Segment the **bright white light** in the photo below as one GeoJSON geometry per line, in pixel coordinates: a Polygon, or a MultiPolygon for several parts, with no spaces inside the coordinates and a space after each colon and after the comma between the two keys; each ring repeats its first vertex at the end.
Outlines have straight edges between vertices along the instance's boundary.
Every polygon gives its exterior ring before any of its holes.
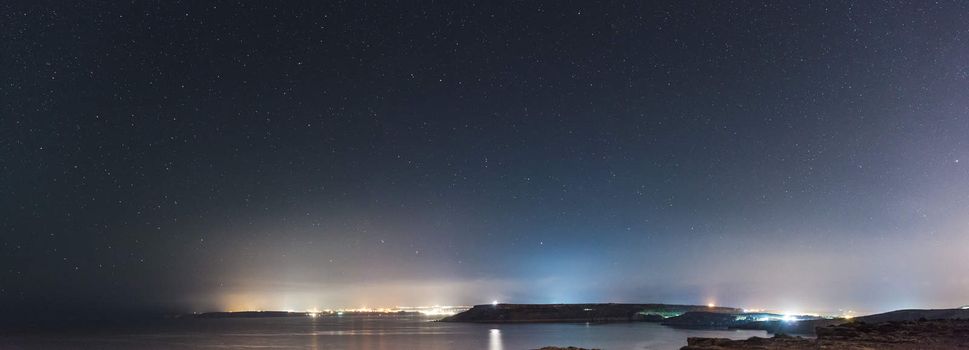
{"type": "Polygon", "coordinates": [[[504,350],[502,342],[502,337],[499,329],[490,329],[488,344],[489,342],[488,349],[491,350],[504,350]]]}
{"type": "Polygon", "coordinates": [[[431,316],[447,316],[454,315],[456,312],[452,310],[449,310],[438,307],[434,308],[417,311],[424,315],[431,316]]]}
{"type": "Polygon", "coordinates": [[[497,300],[493,300],[492,303],[492,305],[497,306],[499,302],[497,300]]]}
{"type": "Polygon", "coordinates": [[[793,315],[789,314],[784,314],[781,319],[782,321],[789,322],[795,321],[799,320],[793,315]]]}
{"type": "Polygon", "coordinates": [[[707,304],[708,308],[714,308],[715,306],[715,304],[713,303],[709,303],[707,304]]]}

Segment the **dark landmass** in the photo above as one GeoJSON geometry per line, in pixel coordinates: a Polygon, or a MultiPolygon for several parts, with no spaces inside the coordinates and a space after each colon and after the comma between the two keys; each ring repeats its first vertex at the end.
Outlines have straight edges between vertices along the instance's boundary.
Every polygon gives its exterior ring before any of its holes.
{"type": "Polygon", "coordinates": [[[701,311],[693,311],[661,321],[663,325],[679,328],[700,329],[733,329],[764,330],[770,333],[801,334],[813,334],[816,327],[843,323],[847,321],[841,318],[829,319],[804,315],[797,316],[799,321],[784,321],[776,319],[782,315],[763,313],[717,313],[701,311]],[[756,319],[768,316],[774,319],[764,321],[756,319]]]}
{"type": "Polygon", "coordinates": [[[889,350],[969,348],[969,319],[941,319],[929,321],[892,321],[873,324],[859,321],[816,328],[817,338],[813,339],[780,335],[770,338],[753,337],[746,340],[734,340],[719,338],[688,338],[688,344],[680,350],[755,349],[772,350],[842,349],[885,349],[889,350]]]}
{"type": "Polygon", "coordinates": [[[691,311],[678,316],[671,317],[662,321],[663,325],[682,328],[705,328],[724,329],[734,327],[742,323],[737,321],[737,313],[724,313],[700,311],[691,311]]]}
{"type": "Polygon", "coordinates": [[[874,323],[892,321],[914,321],[922,319],[932,320],[951,319],[969,319],[969,309],[903,309],[884,313],[865,316],[854,318],[853,321],[857,321],[869,323],[874,323]]]}
{"type": "Polygon", "coordinates": [[[842,318],[835,318],[833,319],[821,319],[805,320],[793,322],[776,320],[770,321],[760,321],[743,323],[728,328],[732,329],[757,330],[763,330],[773,334],[814,335],[817,327],[825,327],[825,326],[842,324],[850,320],[842,318]]]}
{"type": "Polygon", "coordinates": [[[777,350],[783,349],[786,350],[811,350],[819,348],[815,340],[779,334],[771,338],[752,337],[746,340],[734,340],[723,338],[708,338],[690,337],[687,341],[688,345],[681,348],[681,350],[707,350],[740,349],[777,350]]]}
{"type": "Polygon", "coordinates": [[[726,307],[713,307],[694,305],[642,304],[623,304],[610,303],[606,304],[517,304],[477,305],[467,311],[442,319],[441,322],[505,323],[552,322],[605,322],[660,321],[670,317],[693,311],[703,310],[712,313],[736,314],[743,311],[739,309],[726,307]]]}
{"type": "Polygon", "coordinates": [[[879,314],[857,317],[850,319],[838,318],[828,319],[820,318],[795,322],[779,321],[747,322],[742,322],[726,327],[733,329],[748,329],[763,330],[775,334],[781,333],[788,334],[815,334],[816,330],[825,327],[843,324],[850,322],[878,323],[925,320],[936,320],[969,319],[969,309],[908,309],[893,311],[879,314]]]}

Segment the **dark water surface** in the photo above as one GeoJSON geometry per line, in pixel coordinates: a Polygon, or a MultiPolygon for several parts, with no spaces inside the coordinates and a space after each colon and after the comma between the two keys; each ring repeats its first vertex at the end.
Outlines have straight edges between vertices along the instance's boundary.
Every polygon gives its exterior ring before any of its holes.
{"type": "Polygon", "coordinates": [[[742,339],[754,336],[767,336],[763,331],[720,331],[675,329],[652,323],[574,324],[472,324],[431,322],[433,318],[414,316],[398,317],[351,316],[314,318],[304,317],[232,319],[192,319],[170,320],[111,326],[73,327],[56,330],[21,332],[8,332],[0,335],[0,349],[318,349],[418,349],[427,350],[450,349],[479,349],[504,350],[533,349],[548,345],[590,347],[606,349],[677,349],[686,344],[687,337],[696,336],[742,339]]]}

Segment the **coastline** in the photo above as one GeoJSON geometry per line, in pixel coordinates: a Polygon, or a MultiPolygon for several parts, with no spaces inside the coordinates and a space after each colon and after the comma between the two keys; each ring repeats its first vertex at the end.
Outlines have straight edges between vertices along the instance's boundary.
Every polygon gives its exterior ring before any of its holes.
{"type": "Polygon", "coordinates": [[[890,321],[875,323],[856,321],[816,328],[817,338],[794,337],[782,334],[778,334],[770,338],[753,337],[745,340],[734,340],[719,338],[692,337],[687,339],[687,345],[680,350],[760,349],[769,350],[849,349],[880,349],[897,350],[969,348],[969,319],[936,319],[938,320],[890,321]]]}
{"type": "Polygon", "coordinates": [[[490,323],[593,323],[616,322],[660,322],[670,317],[698,311],[727,314],[740,313],[741,309],[736,308],[712,306],[647,303],[638,304],[630,303],[591,303],[587,304],[490,304],[476,305],[466,311],[440,319],[441,322],[490,323]]]}

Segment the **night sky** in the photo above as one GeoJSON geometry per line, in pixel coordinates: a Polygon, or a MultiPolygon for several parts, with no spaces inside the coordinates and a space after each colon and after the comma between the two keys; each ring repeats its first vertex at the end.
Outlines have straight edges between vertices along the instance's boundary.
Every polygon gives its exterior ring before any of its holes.
{"type": "Polygon", "coordinates": [[[909,307],[956,307],[969,302],[969,2],[703,2],[693,3],[404,1],[290,2],[15,2],[0,3],[0,306],[4,317],[75,317],[95,314],[292,309],[505,302],[658,302],[726,305],[779,310],[876,312],[909,307]]]}

